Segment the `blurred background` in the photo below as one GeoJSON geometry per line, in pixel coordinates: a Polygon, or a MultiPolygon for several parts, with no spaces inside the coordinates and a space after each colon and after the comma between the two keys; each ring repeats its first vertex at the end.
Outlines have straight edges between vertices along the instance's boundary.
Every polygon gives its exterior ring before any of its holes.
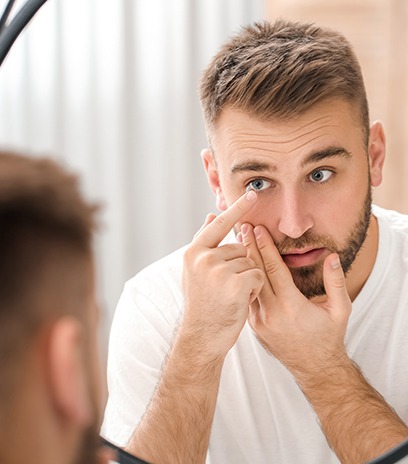
{"type": "MultiPolygon", "coordinates": [[[[0,70],[0,148],[28,151],[33,156],[51,156],[79,174],[87,198],[103,202],[102,225],[95,244],[97,260],[99,296],[103,312],[102,349],[105,355],[110,322],[125,281],[146,265],[190,241],[209,211],[217,212],[201,164],[200,152],[206,145],[197,91],[200,74],[221,43],[244,24],[257,20],[282,17],[312,21],[333,27],[343,32],[353,44],[362,65],[368,92],[372,121],[380,119],[386,127],[388,151],[383,185],[375,191],[375,201],[379,205],[408,213],[408,100],[408,0],[256,0],[49,0],[18,39],[0,70]]],[[[7,1],[0,0],[0,8],[2,12],[7,1]]]]}

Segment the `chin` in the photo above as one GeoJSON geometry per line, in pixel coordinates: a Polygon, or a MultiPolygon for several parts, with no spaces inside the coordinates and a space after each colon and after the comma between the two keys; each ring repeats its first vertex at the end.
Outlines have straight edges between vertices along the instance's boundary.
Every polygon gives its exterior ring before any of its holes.
{"type": "Polygon", "coordinates": [[[291,269],[292,276],[295,284],[298,289],[305,297],[309,299],[320,296],[326,295],[326,293],[324,285],[322,271],[323,273],[323,268],[322,264],[312,266],[299,268],[295,269],[291,269]]]}

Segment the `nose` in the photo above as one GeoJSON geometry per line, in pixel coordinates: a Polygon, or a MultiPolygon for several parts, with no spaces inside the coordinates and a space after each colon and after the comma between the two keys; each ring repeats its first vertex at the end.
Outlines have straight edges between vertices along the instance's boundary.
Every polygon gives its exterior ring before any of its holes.
{"type": "MultiPolygon", "coordinates": [[[[278,227],[279,231],[286,236],[295,239],[301,237],[302,235],[313,227],[313,218],[312,211],[308,205],[305,195],[305,192],[282,192],[280,212],[278,227]]],[[[319,205],[314,205],[315,209],[319,205]]]]}

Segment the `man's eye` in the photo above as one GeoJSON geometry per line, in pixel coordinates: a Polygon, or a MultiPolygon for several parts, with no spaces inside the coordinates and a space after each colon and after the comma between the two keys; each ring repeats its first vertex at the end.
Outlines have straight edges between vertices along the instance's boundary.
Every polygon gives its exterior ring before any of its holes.
{"type": "Polygon", "coordinates": [[[312,172],[309,177],[312,182],[317,183],[321,183],[327,181],[333,174],[334,173],[330,170],[326,169],[319,169],[312,172]]]}
{"type": "Polygon", "coordinates": [[[271,186],[271,182],[268,181],[263,179],[256,179],[252,181],[246,186],[246,191],[252,190],[256,191],[260,191],[268,188],[271,186]]]}

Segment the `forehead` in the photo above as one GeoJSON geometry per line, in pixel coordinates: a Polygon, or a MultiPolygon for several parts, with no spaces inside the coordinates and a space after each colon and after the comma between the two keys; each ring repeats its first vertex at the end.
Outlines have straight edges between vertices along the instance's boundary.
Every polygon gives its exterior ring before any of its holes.
{"type": "Polygon", "coordinates": [[[311,109],[293,118],[283,120],[278,118],[265,120],[251,115],[240,110],[229,108],[224,109],[212,132],[213,149],[218,163],[242,162],[246,157],[257,158],[261,162],[273,162],[278,163],[280,159],[301,161],[313,153],[333,147],[342,148],[347,152],[352,152],[364,146],[363,129],[355,105],[340,99],[333,99],[318,104],[311,109]]]}

